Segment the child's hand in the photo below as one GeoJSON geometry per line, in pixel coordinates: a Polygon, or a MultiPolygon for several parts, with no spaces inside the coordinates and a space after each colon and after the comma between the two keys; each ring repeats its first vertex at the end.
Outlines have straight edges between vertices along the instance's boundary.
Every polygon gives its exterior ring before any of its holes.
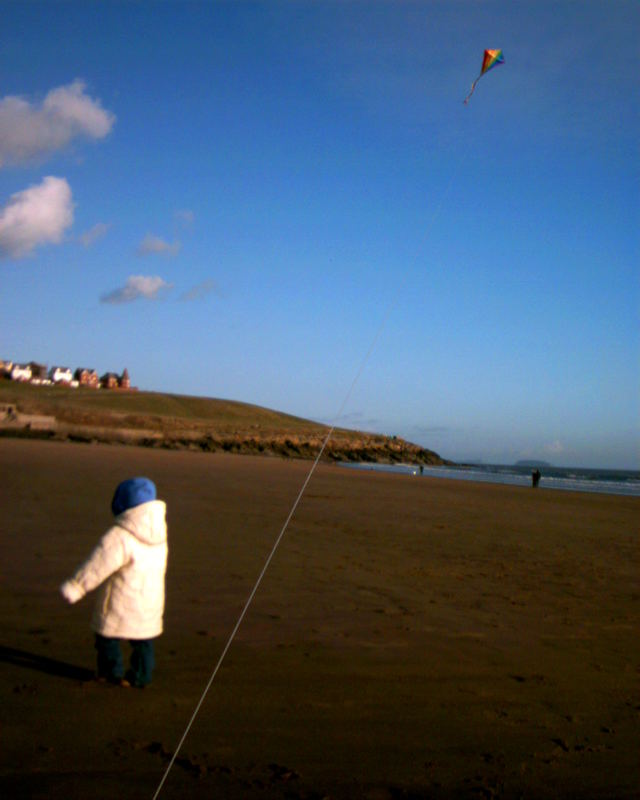
{"type": "Polygon", "coordinates": [[[67,580],[60,587],[60,592],[67,603],[72,604],[76,602],[84,596],[84,593],[81,587],[75,581],[67,580]]]}

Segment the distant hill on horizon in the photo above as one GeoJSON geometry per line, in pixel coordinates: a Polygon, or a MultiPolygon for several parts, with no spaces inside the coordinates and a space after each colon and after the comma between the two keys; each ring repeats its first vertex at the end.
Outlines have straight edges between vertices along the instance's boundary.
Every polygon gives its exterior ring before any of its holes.
{"type": "MultiPolygon", "coordinates": [[[[39,386],[0,379],[0,435],[48,438],[77,441],[117,443],[160,448],[259,454],[311,459],[316,457],[330,428],[326,425],[243,402],[156,392],[39,386]]],[[[322,457],[331,461],[432,464],[450,464],[435,452],[397,437],[340,428],[335,428],[322,457]]]]}

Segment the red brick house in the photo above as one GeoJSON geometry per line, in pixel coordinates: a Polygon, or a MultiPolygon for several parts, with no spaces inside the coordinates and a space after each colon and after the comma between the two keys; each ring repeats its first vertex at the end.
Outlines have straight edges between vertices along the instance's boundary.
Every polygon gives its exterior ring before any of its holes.
{"type": "Polygon", "coordinates": [[[109,372],[100,377],[100,387],[107,389],[115,389],[119,388],[119,378],[117,374],[112,372],[109,372]]]}
{"type": "Polygon", "coordinates": [[[85,386],[93,388],[98,388],[100,383],[97,373],[94,369],[86,368],[76,368],[74,375],[74,379],[78,382],[80,386],[85,386]]]}
{"type": "Polygon", "coordinates": [[[121,375],[111,372],[105,373],[100,379],[100,387],[108,389],[120,389],[127,390],[131,388],[130,378],[126,367],[121,375]]]}

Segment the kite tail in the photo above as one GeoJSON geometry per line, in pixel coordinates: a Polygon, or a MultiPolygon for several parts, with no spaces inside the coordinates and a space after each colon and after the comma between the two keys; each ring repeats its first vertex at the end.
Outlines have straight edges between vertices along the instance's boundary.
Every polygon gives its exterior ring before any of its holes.
{"type": "Polygon", "coordinates": [[[473,83],[471,87],[471,89],[464,101],[464,104],[467,105],[471,97],[474,92],[478,82],[481,76],[479,76],[473,83]]]}

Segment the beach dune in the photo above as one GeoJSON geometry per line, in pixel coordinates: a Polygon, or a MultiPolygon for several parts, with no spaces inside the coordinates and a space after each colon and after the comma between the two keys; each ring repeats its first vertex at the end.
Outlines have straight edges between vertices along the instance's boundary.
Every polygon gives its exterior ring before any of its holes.
{"type": "MultiPolygon", "coordinates": [[[[561,492],[349,470],[322,464],[317,470],[159,797],[164,798],[548,798],[637,798],[638,688],[638,498],[561,492]]],[[[1,439],[0,690],[2,697],[0,795],[13,798],[152,798],[229,635],[310,468],[310,462],[255,457],[1,439]],[[157,641],[157,677],[145,691],[100,686],[89,680],[94,659],[89,623],[93,598],[68,608],[58,594],[58,586],[88,554],[110,522],[109,502],[116,483],[134,475],[149,475],[168,506],[170,548],[164,635],[157,641]]]]}

